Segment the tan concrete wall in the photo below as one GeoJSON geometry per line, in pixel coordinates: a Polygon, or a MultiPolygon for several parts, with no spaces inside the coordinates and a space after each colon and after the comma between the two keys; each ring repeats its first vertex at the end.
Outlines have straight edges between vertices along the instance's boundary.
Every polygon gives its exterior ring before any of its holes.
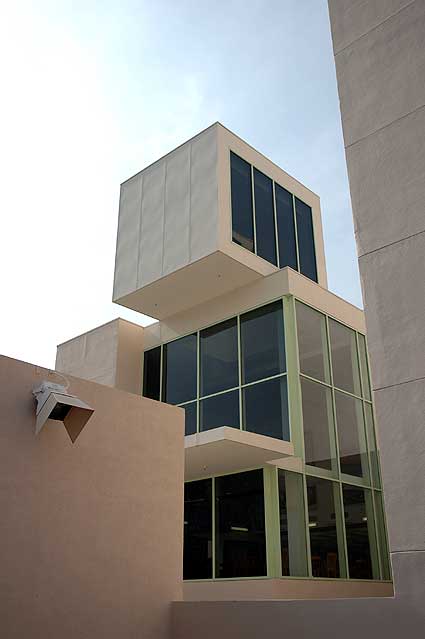
{"type": "Polygon", "coordinates": [[[137,394],[141,393],[142,362],[144,345],[143,334],[144,330],[142,326],[118,318],[106,324],[102,325],[57,346],[56,363],[55,367],[57,371],[137,394]]]}
{"type": "Polygon", "coordinates": [[[0,636],[4,639],[108,639],[167,639],[170,601],[181,598],[183,471],[183,410],[97,384],[70,377],[70,391],[94,408],[95,412],[73,446],[60,422],[51,422],[35,437],[35,407],[31,390],[43,380],[62,382],[54,372],[1,356],[0,362],[0,636]]]}
{"type": "Polygon", "coordinates": [[[361,332],[365,332],[364,316],[363,311],[290,268],[287,267],[271,275],[207,302],[153,324],[144,329],[144,338],[145,350],[160,344],[229,318],[267,303],[284,295],[293,295],[299,299],[336,319],[361,332]]]}

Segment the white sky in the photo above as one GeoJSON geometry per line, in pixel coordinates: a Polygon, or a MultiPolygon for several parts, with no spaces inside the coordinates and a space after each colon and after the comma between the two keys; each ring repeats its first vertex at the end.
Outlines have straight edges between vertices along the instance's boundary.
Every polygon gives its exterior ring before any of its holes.
{"type": "Polygon", "coordinates": [[[5,2],[0,3],[0,129],[1,231],[0,264],[2,279],[0,353],[52,368],[57,344],[118,316],[146,325],[148,318],[111,303],[119,192],[121,182],[217,119],[321,196],[329,283],[331,290],[360,306],[361,300],[326,0],[170,0],[70,1],[5,2]]]}

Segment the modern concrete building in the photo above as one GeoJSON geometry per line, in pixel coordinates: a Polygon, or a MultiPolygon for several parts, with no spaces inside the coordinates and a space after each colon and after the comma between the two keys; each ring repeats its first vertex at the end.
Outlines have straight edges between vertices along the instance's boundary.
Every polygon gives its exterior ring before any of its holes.
{"type": "Polygon", "coordinates": [[[130,308],[156,317],[159,321],[143,329],[118,320],[58,347],[57,370],[98,381],[185,409],[185,455],[183,593],[184,601],[360,597],[391,597],[393,593],[363,312],[327,290],[319,197],[217,122],[122,184],[121,189],[113,300],[130,308]]]}
{"type": "MultiPolygon", "coordinates": [[[[182,637],[281,637],[283,633],[328,637],[337,631],[345,637],[423,637],[423,494],[420,489],[424,474],[422,395],[413,391],[420,364],[397,350],[397,363],[386,334],[394,334],[385,280],[372,301],[372,366],[370,370],[364,312],[328,291],[319,198],[217,122],[121,185],[113,300],[159,320],[146,329],[118,319],[58,346],[56,372],[4,358],[0,359],[1,522],[0,631],[5,639],[25,637],[178,639],[182,637]],[[31,392],[44,381],[68,384],[65,391],[90,410],[90,419],[73,444],[61,424],[64,412],[53,413],[36,437],[36,411],[31,392]],[[390,537],[387,541],[385,503],[388,508],[390,537]],[[372,389],[378,396],[377,422],[372,389]],[[396,370],[386,370],[389,357],[396,370]]],[[[406,329],[413,340],[421,302],[406,293],[406,329]]],[[[400,270],[382,257],[377,277],[395,278],[400,270]]],[[[334,18],[334,42],[344,17],[334,18]]],[[[380,254],[377,236],[372,254],[380,254]]],[[[357,4],[341,4],[346,12],[357,4]]]]}

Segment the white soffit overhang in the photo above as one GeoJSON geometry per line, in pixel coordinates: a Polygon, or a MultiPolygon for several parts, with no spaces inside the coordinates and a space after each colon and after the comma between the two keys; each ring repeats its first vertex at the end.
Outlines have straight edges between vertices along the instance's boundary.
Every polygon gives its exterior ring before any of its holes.
{"type": "Polygon", "coordinates": [[[294,449],[292,443],[258,434],[229,427],[221,427],[185,437],[185,480],[197,479],[213,475],[230,473],[236,470],[245,470],[261,466],[270,461],[294,456],[294,449]]]}

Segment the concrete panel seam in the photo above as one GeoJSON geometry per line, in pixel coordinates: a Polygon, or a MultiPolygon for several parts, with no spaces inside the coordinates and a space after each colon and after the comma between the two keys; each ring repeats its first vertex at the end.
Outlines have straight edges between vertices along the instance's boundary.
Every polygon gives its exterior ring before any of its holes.
{"type": "Polygon", "coordinates": [[[398,244],[402,242],[421,235],[425,233],[425,229],[421,230],[416,233],[406,236],[394,241],[372,250],[362,254],[358,255],[359,259],[370,255],[376,253],[389,247],[391,247],[398,244]]]}
{"type": "Polygon", "coordinates": [[[348,44],[342,48],[337,51],[334,55],[335,57],[344,51],[364,37],[371,33],[396,16],[407,8],[412,5],[419,0],[411,0],[402,7],[392,14],[383,20],[378,24],[374,25],[371,29],[363,33],[348,44]]]}
{"type": "Polygon", "coordinates": [[[376,392],[384,390],[406,384],[413,383],[419,381],[424,381],[425,377],[421,377],[417,378],[413,378],[408,380],[404,380],[395,384],[393,384],[376,388],[373,388],[373,391],[376,392]]]}
{"type": "Polygon", "coordinates": [[[348,145],[344,149],[348,149],[376,134],[398,122],[418,112],[425,107],[425,103],[415,109],[384,125],[378,128],[348,145]]]}
{"type": "Polygon", "coordinates": [[[165,162],[164,167],[164,187],[163,208],[162,231],[162,246],[161,269],[161,277],[164,272],[164,263],[165,241],[165,226],[166,204],[166,195],[167,173],[167,162],[165,162]]]}
{"type": "Polygon", "coordinates": [[[139,277],[140,271],[141,246],[142,236],[142,223],[143,201],[143,188],[144,176],[142,173],[140,181],[140,189],[141,193],[140,202],[139,225],[137,255],[137,263],[136,280],[136,284],[138,288],[140,285],[139,277]]]}

